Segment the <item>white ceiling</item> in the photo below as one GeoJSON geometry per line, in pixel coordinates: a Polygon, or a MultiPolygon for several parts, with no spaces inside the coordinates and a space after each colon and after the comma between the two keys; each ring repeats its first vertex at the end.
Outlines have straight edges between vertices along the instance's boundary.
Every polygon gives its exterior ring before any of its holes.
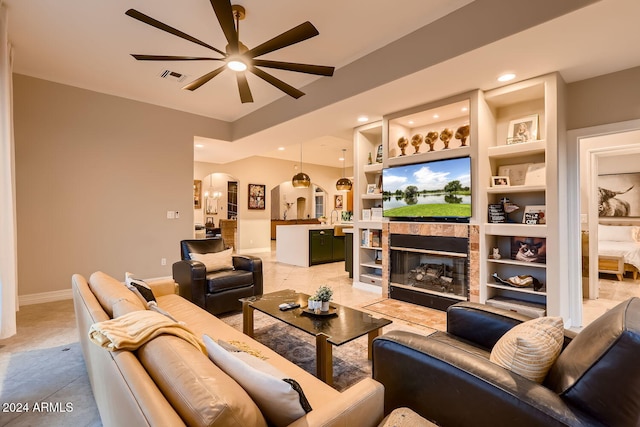
{"type": "Polygon", "coordinates": [[[393,112],[475,88],[488,89],[498,86],[495,77],[503,71],[515,71],[519,80],[558,70],[566,81],[570,82],[640,65],[640,51],[630,46],[640,38],[640,2],[636,0],[604,0],[540,24],[534,20],[564,3],[581,3],[576,0],[521,0],[515,1],[487,0],[400,0],[393,3],[381,0],[325,0],[321,2],[286,0],[236,0],[247,9],[247,18],[241,22],[241,40],[250,48],[309,19],[319,29],[319,36],[264,56],[276,60],[336,66],[335,77],[319,77],[269,69],[280,79],[308,93],[296,101],[259,79],[248,76],[255,103],[241,104],[232,72],[226,71],[194,92],[180,90],[184,84],[161,79],[158,75],[164,69],[180,72],[194,79],[217,66],[208,62],[138,62],[128,54],[210,55],[210,51],[123,15],[128,8],[136,9],[223,50],[226,43],[208,0],[171,1],[167,0],[105,1],[62,0],[3,0],[9,11],[9,35],[14,48],[14,72],[226,121],[236,136],[229,141],[195,137],[204,147],[194,149],[195,160],[224,163],[255,155],[300,160],[300,144],[304,144],[304,162],[340,167],[341,148],[347,148],[347,167],[351,164],[351,133],[358,115],[367,114],[373,121],[393,112]],[[427,40],[410,39],[412,31],[430,25],[441,30],[427,40]],[[473,5],[475,23],[472,29],[462,13],[473,5]],[[444,31],[436,24],[460,16],[461,26],[452,21],[444,31]],[[532,21],[510,19],[521,12],[532,21]],[[492,39],[483,35],[503,31],[505,35],[492,39]],[[438,54],[437,47],[446,46],[452,54],[438,54]],[[379,82],[368,88],[367,82],[379,82]]]}

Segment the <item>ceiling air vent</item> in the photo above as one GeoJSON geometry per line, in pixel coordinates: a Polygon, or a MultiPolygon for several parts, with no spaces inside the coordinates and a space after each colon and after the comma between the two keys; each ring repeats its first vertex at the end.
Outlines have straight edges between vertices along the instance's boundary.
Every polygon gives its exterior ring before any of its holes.
{"type": "Polygon", "coordinates": [[[181,73],[169,70],[164,70],[159,74],[161,78],[177,82],[183,82],[187,77],[188,76],[181,73]]]}

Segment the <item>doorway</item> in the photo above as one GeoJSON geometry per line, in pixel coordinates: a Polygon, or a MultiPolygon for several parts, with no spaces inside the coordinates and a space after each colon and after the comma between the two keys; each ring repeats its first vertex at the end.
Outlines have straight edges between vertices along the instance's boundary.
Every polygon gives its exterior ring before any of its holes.
{"type": "Polygon", "coordinates": [[[640,217],[613,218],[600,216],[599,209],[602,199],[599,190],[599,177],[612,173],[623,173],[640,172],[640,120],[625,122],[569,131],[568,195],[574,200],[568,200],[569,217],[576,220],[570,221],[569,244],[571,252],[578,255],[571,258],[572,265],[570,269],[570,300],[572,326],[585,326],[607,310],[635,292],[640,296],[640,281],[629,288],[630,292],[624,291],[627,279],[620,283],[616,275],[609,276],[602,272],[603,264],[598,255],[605,257],[606,252],[599,253],[599,248],[605,246],[606,242],[598,243],[612,230],[616,232],[624,230],[618,226],[636,224],[640,227],[640,217]],[[619,227],[611,229],[602,227],[602,225],[619,227]]]}

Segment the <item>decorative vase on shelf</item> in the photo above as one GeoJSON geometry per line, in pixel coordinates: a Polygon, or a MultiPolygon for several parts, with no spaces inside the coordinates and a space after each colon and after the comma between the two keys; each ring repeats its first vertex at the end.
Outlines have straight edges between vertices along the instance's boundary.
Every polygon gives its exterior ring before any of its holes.
{"type": "Polygon", "coordinates": [[[435,151],[434,146],[435,142],[438,140],[439,134],[438,132],[432,131],[430,133],[429,131],[425,137],[425,141],[429,146],[429,150],[430,152],[435,151]]]}
{"type": "Polygon", "coordinates": [[[454,134],[452,129],[446,128],[440,134],[440,139],[444,144],[444,149],[448,149],[449,147],[449,143],[454,134]]]}
{"type": "Polygon", "coordinates": [[[407,145],[408,147],[409,142],[406,137],[402,137],[398,140],[397,144],[400,149],[401,149],[401,153],[400,156],[402,156],[406,155],[406,152],[405,152],[407,145]]]}
{"type": "Polygon", "coordinates": [[[469,136],[470,132],[470,125],[465,125],[458,128],[455,135],[455,138],[461,141],[461,145],[462,147],[466,146],[466,141],[469,136]]]}
{"type": "Polygon", "coordinates": [[[415,150],[413,154],[418,154],[420,145],[423,143],[423,136],[420,134],[416,134],[412,137],[411,142],[411,144],[414,148],[415,150]]]}

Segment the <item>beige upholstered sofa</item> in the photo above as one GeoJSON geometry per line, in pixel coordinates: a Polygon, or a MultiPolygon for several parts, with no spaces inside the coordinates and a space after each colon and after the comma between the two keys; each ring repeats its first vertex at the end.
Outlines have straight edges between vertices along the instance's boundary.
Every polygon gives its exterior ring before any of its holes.
{"type": "MultiPolygon", "coordinates": [[[[119,281],[101,272],[91,274],[89,281],[77,273],[72,279],[74,304],[83,352],[92,388],[104,426],[176,426],[185,425],[258,426],[266,424],[262,413],[246,392],[193,345],[173,335],[160,335],[143,345],[136,351],[108,351],[90,341],[88,332],[92,324],[145,308],[141,301],[119,281]]],[[[383,419],[383,386],[372,379],[363,380],[343,392],[337,391],[276,353],[176,294],[173,280],[149,282],[159,306],[200,336],[206,334],[215,339],[241,342],[260,352],[271,365],[299,383],[313,409],[290,426],[375,426],[383,419]]]]}

